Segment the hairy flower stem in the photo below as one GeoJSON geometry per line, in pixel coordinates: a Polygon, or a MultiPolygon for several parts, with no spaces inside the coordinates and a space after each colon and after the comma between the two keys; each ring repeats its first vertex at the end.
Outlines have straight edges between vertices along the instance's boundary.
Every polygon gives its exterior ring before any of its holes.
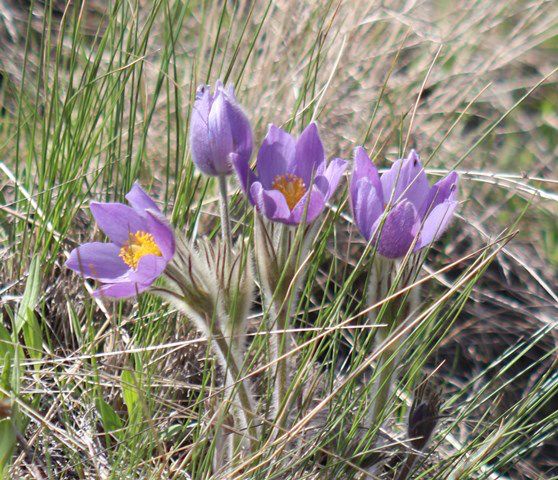
{"type": "MultiPolygon", "coordinates": [[[[397,345],[392,344],[389,348],[385,349],[377,363],[376,370],[379,372],[375,380],[371,390],[375,397],[370,407],[368,425],[372,428],[381,427],[382,419],[382,415],[392,392],[392,388],[393,378],[397,364],[396,359],[394,358],[397,345]]],[[[377,343],[380,345],[389,339],[389,333],[383,331],[377,333],[377,343]]]]}
{"type": "Polygon", "coordinates": [[[270,326],[275,332],[270,338],[269,342],[272,370],[271,374],[274,381],[270,418],[274,420],[275,426],[271,437],[275,437],[288,421],[291,360],[288,355],[289,349],[293,339],[288,331],[291,318],[305,274],[302,264],[309,252],[319,224],[309,229],[305,228],[294,229],[288,226],[269,223],[256,214],[254,225],[255,256],[258,273],[261,282],[264,304],[269,314],[270,326]]]}
{"type": "MultiPolygon", "coordinates": [[[[381,307],[381,315],[380,320],[385,326],[378,329],[375,334],[373,348],[382,348],[382,352],[378,360],[376,368],[377,374],[370,392],[374,397],[369,408],[367,423],[368,428],[381,428],[383,421],[383,415],[392,392],[393,386],[393,378],[398,366],[398,351],[404,339],[400,338],[396,341],[390,341],[391,333],[408,314],[416,308],[419,290],[416,286],[409,294],[393,299],[381,307]]],[[[372,266],[367,297],[369,305],[375,305],[397,291],[407,286],[413,277],[415,272],[414,259],[410,259],[408,263],[402,266],[391,260],[377,257],[372,266]]],[[[377,308],[369,313],[368,321],[372,324],[377,322],[377,308]]]]}
{"type": "Polygon", "coordinates": [[[229,210],[227,188],[227,181],[225,175],[218,175],[219,193],[219,199],[220,211],[222,234],[223,241],[225,242],[229,248],[232,248],[232,234],[229,210]]]}
{"type": "MultiPolygon", "coordinates": [[[[252,452],[256,451],[257,437],[254,398],[251,389],[246,380],[239,381],[242,375],[239,365],[239,361],[220,329],[214,325],[213,330],[212,342],[222,367],[226,371],[225,385],[228,395],[234,403],[234,398],[237,397],[240,405],[233,405],[233,412],[238,421],[237,427],[242,431],[246,433],[250,446],[252,452]]],[[[234,444],[240,443],[233,435],[233,440],[234,444]]]]}
{"type": "MultiPolygon", "coordinates": [[[[277,332],[273,337],[273,359],[275,367],[275,387],[273,395],[273,416],[279,429],[284,423],[285,414],[281,409],[282,403],[286,401],[288,394],[290,371],[288,358],[282,358],[288,350],[289,340],[289,334],[287,331],[289,322],[290,300],[287,296],[288,294],[288,287],[284,277],[278,286],[279,294],[274,300],[274,313],[276,320],[275,324],[277,332]]],[[[287,226],[282,226],[280,233],[279,255],[277,256],[285,263],[289,255],[290,239],[290,232],[287,226]]],[[[284,405],[285,411],[288,411],[288,405],[284,405]]]]}
{"type": "Polygon", "coordinates": [[[288,405],[282,405],[286,400],[288,396],[290,371],[288,358],[282,358],[288,350],[289,339],[289,335],[286,331],[288,326],[288,308],[285,306],[276,313],[276,327],[277,333],[272,336],[272,351],[274,366],[275,387],[273,393],[273,408],[272,413],[277,429],[276,434],[284,424],[286,416],[286,411],[288,411],[288,405]]]}
{"type": "MultiPolygon", "coordinates": [[[[272,343],[273,359],[275,367],[275,387],[273,393],[273,416],[276,427],[274,434],[278,433],[285,424],[289,410],[289,406],[287,402],[290,383],[290,357],[283,358],[289,349],[291,340],[288,330],[293,298],[296,294],[296,287],[289,285],[293,279],[294,271],[281,278],[277,287],[273,301],[273,311],[277,333],[272,336],[272,343]]],[[[280,231],[278,254],[279,265],[289,265],[289,256],[294,254],[291,250],[293,243],[292,232],[286,225],[282,225],[280,231]]]]}
{"type": "MultiPolygon", "coordinates": [[[[258,431],[256,423],[254,395],[247,379],[240,380],[243,375],[240,367],[241,363],[219,325],[223,322],[209,316],[208,310],[212,307],[208,305],[205,310],[200,303],[187,300],[188,289],[184,290],[184,295],[180,295],[178,292],[163,288],[153,288],[153,292],[168,302],[193,321],[199,330],[204,333],[211,342],[212,348],[221,367],[225,373],[225,384],[226,394],[233,404],[233,415],[235,419],[235,428],[242,433],[242,438],[233,440],[235,444],[239,444],[247,436],[250,449],[254,453],[257,447],[258,431]],[[196,306],[197,310],[191,308],[192,304],[196,306]]],[[[168,279],[178,285],[182,284],[181,280],[176,281],[180,274],[174,267],[170,266],[166,273],[168,279]]]]}
{"type": "MultiPolygon", "coordinates": [[[[229,434],[228,439],[225,443],[226,450],[222,456],[222,467],[232,466],[234,455],[242,446],[247,444],[250,452],[257,451],[258,430],[256,423],[254,396],[247,379],[241,381],[242,375],[240,366],[241,362],[232,345],[224,336],[223,331],[214,323],[211,328],[211,337],[214,350],[225,373],[225,398],[230,400],[234,421],[234,432],[229,434]]],[[[227,421],[221,417],[222,422],[227,421]]]]}

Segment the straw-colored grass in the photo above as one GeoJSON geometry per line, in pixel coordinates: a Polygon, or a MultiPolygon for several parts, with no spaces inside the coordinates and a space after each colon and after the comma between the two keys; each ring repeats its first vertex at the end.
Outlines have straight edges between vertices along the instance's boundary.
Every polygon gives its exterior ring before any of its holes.
{"type": "MultiPolygon", "coordinates": [[[[378,478],[392,478],[409,449],[404,432],[413,383],[430,374],[442,388],[442,418],[429,449],[413,466],[414,479],[483,478],[537,479],[558,477],[556,343],[558,240],[558,89],[558,9],[553,1],[266,1],[196,1],[154,0],[61,2],[0,2],[2,65],[0,135],[0,393],[12,415],[0,422],[0,466],[5,478],[167,478],[178,479],[225,478],[212,472],[212,414],[220,397],[222,376],[205,342],[186,320],[151,296],[119,303],[91,298],[92,287],[62,267],[68,252],[81,242],[100,238],[86,206],[90,200],[121,199],[136,178],[151,191],[174,224],[192,238],[215,234],[218,228],[217,183],[200,176],[190,161],[187,126],[197,84],[232,81],[254,128],[257,145],[271,122],[298,133],[311,119],[318,122],[328,155],[350,159],[354,146],[363,145],[382,168],[412,148],[418,149],[433,179],[455,168],[462,174],[459,215],[449,232],[433,247],[422,267],[423,284],[420,311],[404,325],[398,386],[386,409],[381,451],[371,451],[372,432],[363,430],[359,421],[380,352],[359,349],[364,331],[365,245],[351,223],[344,186],[319,228],[308,265],[308,275],[292,321],[298,347],[290,352],[299,364],[292,388],[303,388],[304,408],[293,414],[293,425],[274,442],[262,442],[258,453],[237,463],[236,478],[364,478],[366,459],[382,456],[378,478]]],[[[263,400],[267,396],[265,349],[265,309],[256,308],[251,317],[250,351],[257,362],[249,367],[263,400]]],[[[236,234],[250,237],[253,227],[248,205],[233,183],[231,202],[236,234]]]]}

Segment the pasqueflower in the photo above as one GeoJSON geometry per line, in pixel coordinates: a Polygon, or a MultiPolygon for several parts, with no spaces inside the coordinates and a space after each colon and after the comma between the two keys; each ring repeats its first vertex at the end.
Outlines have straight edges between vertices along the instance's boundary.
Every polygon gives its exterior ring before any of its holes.
{"type": "Polygon", "coordinates": [[[412,150],[407,158],[397,160],[388,171],[380,177],[376,168],[362,147],[357,147],[355,151],[355,159],[353,172],[350,184],[350,198],[354,221],[362,234],[367,240],[376,242],[378,253],[387,258],[399,258],[405,256],[412,245],[415,252],[427,246],[439,238],[448,227],[458,203],[457,198],[458,174],[453,171],[430,187],[424,169],[416,152],[412,150]]]}
{"type": "Polygon", "coordinates": [[[240,181],[241,186],[250,201],[263,215],[271,220],[289,225],[298,225],[304,218],[307,223],[312,222],[324,209],[327,202],[334,193],[345,170],[347,164],[344,160],[336,158],[327,165],[323,146],[315,123],[310,123],[297,139],[278,127],[271,125],[260,149],[257,157],[256,172],[251,171],[248,160],[237,155],[232,155],[233,163],[240,181]]]}
{"type": "Polygon", "coordinates": [[[189,133],[192,158],[195,164],[204,174],[214,176],[227,175],[233,172],[230,155],[235,153],[242,161],[249,162],[253,146],[252,133],[249,121],[236,99],[232,85],[225,87],[219,80],[212,95],[209,85],[203,85],[198,88],[195,102],[193,106],[189,133]]]}
{"type": "Polygon", "coordinates": [[[135,184],[126,196],[130,206],[120,203],[107,203],[91,202],[90,209],[99,227],[110,239],[110,243],[95,242],[83,244],[72,251],[65,265],[85,278],[93,278],[104,284],[101,288],[95,291],[93,295],[120,298],[129,297],[144,291],[162,274],[175,252],[175,239],[173,231],[155,203],[138,184],[135,184]]]}

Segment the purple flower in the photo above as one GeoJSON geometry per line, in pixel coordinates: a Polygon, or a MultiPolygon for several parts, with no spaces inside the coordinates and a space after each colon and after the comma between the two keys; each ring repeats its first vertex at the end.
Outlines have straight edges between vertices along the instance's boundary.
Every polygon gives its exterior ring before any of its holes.
{"type": "Polygon", "coordinates": [[[327,167],[322,143],[315,123],[310,123],[297,140],[290,134],[272,124],[257,155],[257,175],[250,168],[248,160],[237,155],[231,157],[238,175],[241,185],[249,200],[261,213],[271,220],[294,226],[301,222],[306,212],[306,222],[310,224],[324,209],[326,203],[334,193],[346,168],[346,162],[338,158],[331,161],[327,167]]]}
{"type": "Polygon", "coordinates": [[[373,238],[377,243],[377,252],[388,258],[397,258],[405,256],[413,243],[415,252],[427,246],[439,238],[448,227],[458,203],[457,198],[458,175],[453,171],[430,188],[424,169],[416,152],[412,150],[407,158],[398,160],[380,177],[377,170],[362,147],[356,147],[355,152],[355,163],[350,185],[350,198],[354,221],[362,234],[368,240],[373,238]],[[389,211],[383,214],[389,204],[389,211]]]}
{"type": "Polygon", "coordinates": [[[194,163],[204,174],[213,176],[226,175],[232,173],[230,154],[235,154],[244,161],[249,162],[253,146],[252,133],[249,121],[236,99],[232,85],[225,88],[219,80],[216,85],[214,94],[211,94],[209,85],[198,86],[195,103],[193,107],[189,133],[192,156],[194,163]]]}
{"type": "Polygon", "coordinates": [[[131,207],[121,203],[105,203],[91,202],[90,209],[101,230],[108,236],[112,243],[93,242],[84,244],[72,251],[65,265],[85,278],[93,278],[105,284],[100,289],[95,291],[93,295],[120,298],[133,296],[147,289],[162,273],[175,252],[175,240],[173,230],[154,202],[136,182],[126,197],[131,207]]]}

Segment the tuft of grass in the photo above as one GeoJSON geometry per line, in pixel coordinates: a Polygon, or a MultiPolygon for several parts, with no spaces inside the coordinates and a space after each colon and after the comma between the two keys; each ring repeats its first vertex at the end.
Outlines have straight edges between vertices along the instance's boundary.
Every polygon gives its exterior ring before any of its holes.
{"type": "MultiPolygon", "coordinates": [[[[298,133],[311,118],[319,122],[329,155],[349,158],[354,145],[363,144],[377,163],[386,166],[410,147],[418,149],[434,177],[458,167],[462,179],[460,217],[423,263],[421,309],[395,332],[404,338],[396,353],[402,360],[396,388],[382,413],[386,421],[381,448],[371,441],[379,427],[361,428],[381,349],[365,349],[371,331],[364,323],[368,252],[347,215],[346,191],[339,195],[319,227],[308,262],[308,274],[290,326],[295,330],[297,371],[288,389],[301,400],[291,428],[241,462],[234,478],[364,478],[366,466],[383,458],[379,478],[395,478],[410,447],[404,434],[413,386],[423,374],[434,377],[442,389],[442,418],[430,446],[414,463],[412,478],[540,479],[557,477],[556,279],[558,172],[556,133],[558,11],[552,2],[390,2],[330,0],[301,2],[177,0],[64,2],[35,0],[0,4],[2,31],[0,146],[0,400],[9,400],[11,415],[0,420],[0,466],[4,478],[210,478],[215,444],[210,419],[222,393],[222,376],[206,344],[185,319],[148,295],[131,304],[91,298],[92,287],[62,268],[68,251],[84,240],[100,239],[85,207],[90,200],[120,200],[136,178],[150,190],[174,224],[192,238],[218,233],[218,185],[195,172],[188,151],[188,121],[197,83],[232,80],[253,125],[257,144],[271,122],[298,133]]],[[[268,395],[267,312],[262,305],[252,311],[246,374],[252,377],[263,400],[268,395]]],[[[254,222],[237,189],[231,195],[234,234],[251,239],[254,222]]]]}

